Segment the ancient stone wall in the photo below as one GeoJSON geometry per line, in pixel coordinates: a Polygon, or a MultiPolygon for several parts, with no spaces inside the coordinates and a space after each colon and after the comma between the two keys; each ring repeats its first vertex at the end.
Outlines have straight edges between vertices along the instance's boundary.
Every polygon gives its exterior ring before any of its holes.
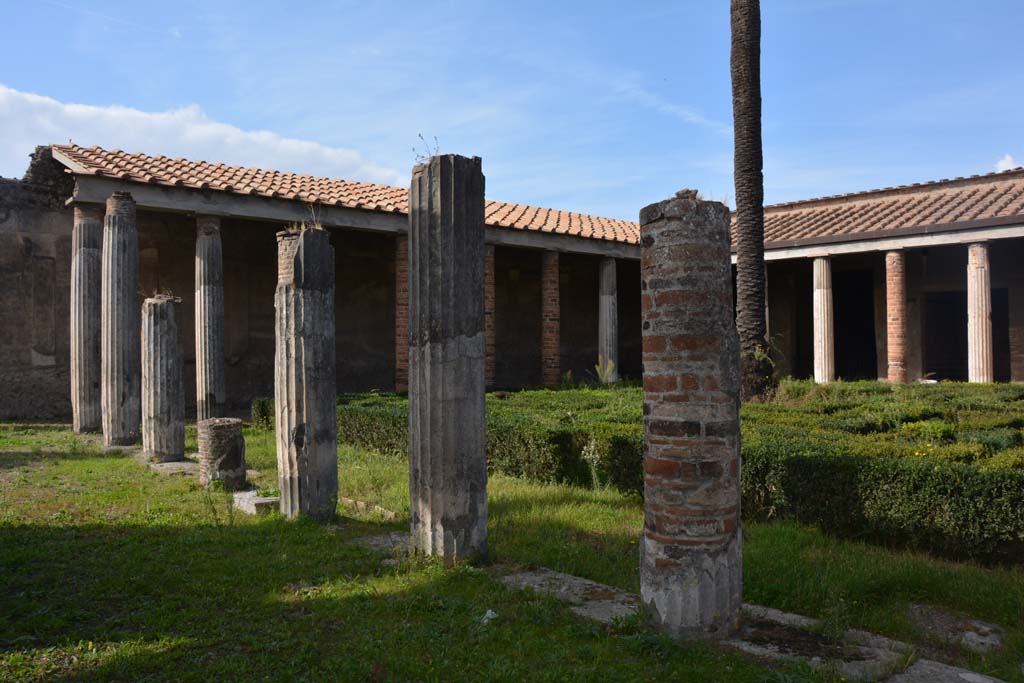
{"type": "Polygon", "coordinates": [[[48,148],[39,148],[32,158],[28,172],[23,180],[0,179],[0,387],[0,419],[71,419],[69,366],[70,362],[69,337],[71,257],[73,214],[63,203],[71,191],[69,178],[61,166],[52,160],[48,148]]]}

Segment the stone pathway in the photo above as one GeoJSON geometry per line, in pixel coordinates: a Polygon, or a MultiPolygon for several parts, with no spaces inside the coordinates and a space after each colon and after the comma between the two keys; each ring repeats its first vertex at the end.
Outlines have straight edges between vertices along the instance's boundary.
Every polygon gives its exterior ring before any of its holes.
{"type": "MultiPolygon", "coordinates": [[[[828,635],[819,620],[746,603],[740,633],[722,643],[753,656],[775,659],[801,659],[814,668],[834,670],[848,680],[882,680],[887,683],[1003,683],[997,679],[930,660],[920,659],[909,665],[915,649],[912,645],[855,629],[846,630],[840,638],[828,635]]],[[[586,579],[540,567],[501,575],[498,580],[510,587],[535,591],[568,603],[571,611],[583,617],[607,624],[635,613],[642,606],[638,595],[586,579]]],[[[387,555],[405,552],[408,546],[409,533],[396,533],[364,537],[352,541],[362,546],[387,555]]]]}

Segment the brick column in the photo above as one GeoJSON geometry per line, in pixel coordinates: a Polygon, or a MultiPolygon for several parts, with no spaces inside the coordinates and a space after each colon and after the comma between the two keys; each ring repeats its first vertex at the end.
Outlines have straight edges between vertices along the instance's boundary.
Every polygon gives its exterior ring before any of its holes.
{"type": "Polygon", "coordinates": [[[641,210],[641,306],[643,325],[644,522],[640,566],[642,600],[654,623],[676,637],[723,638],[737,630],[741,605],[742,571],[740,516],[739,340],[734,322],[729,241],[729,209],[720,203],[700,201],[695,191],[683,190],[671,199],[641,210]]]}
{"type": "Polygon", "coordinates": [[[100,329],[101,307],[101,274],[104,208],[99,205],[75,204],[72,243],[70,316],[70,359],[71,399],[73,411],[73,430],[77,433],[100,431],[101,427],[101,400],[100,383],[101,361],[100,329]]]}
{"type": "Polygon", "coordinates": [[[813,320],[814,342],[814,379],[818,384],[835,381],[833,307],[831,264],[829,257],[814,258],[813,267],[813,320]]]}
{"type": "Polygon", "coordinates": [[[408,236],[401,235],[396,238],[394,262],[395,280],[395,369],[394,388],[396,393],[405,393],[408,389],[409,355],[409,265],[408,236]]]}
{"type": "Polygon", "coordinates": [[[887,377],[890,383],[907,383],[907,373],[906,334],[907,329],[906,310],[906,282],[904,253],[900,251],[889,251],[885,255],[886,300],[887,360],[888,364],[887,377]]]}
{"type": "Polygon", "coordinates": [[[617,320],[617,267],[615,258],[602,258],[599,267],[599,301],[598,364],[607,368],[607,374],[605,378],[608,382],[616,382],[619,378],[618,329],[617,320]]]}
{"type": "Polygon", "coordinates": [[[560,304],[559,281],[559,253],[550,251],[543,251],[542,256],[541,291],[542,307],[541,355],[542,367],[542,382],[544,386],[553,387],[558,385],[561,378],[560,355],[560,304]]]}
{"type": "Polygon", "coordinates": [[[485,344],[485,387],[494,387],[496,375],[495,352],[496,341],[495,330],[495,245],[485,245],[484,288],[484,322],[485,344]]]}
{"type": "Polygon", "coordinates": [[[410,529],[412,546],[419,552],[443,557],[446,562],[484,556],[487,550],[487,492],[484,371],[485,359],[484,320],[484,181],[480,158],[441,154],[414,168],[409,198],[410,296],[409,448],[410,529]]]}
{"type": "Polygon", "coordinates": [[[987,243],[975,243],[968,246],[967,288],[968,310],[968,382],[982,383],[993,381],[993,358],[991,312],[991,293],[989,261],[987,243]]]}

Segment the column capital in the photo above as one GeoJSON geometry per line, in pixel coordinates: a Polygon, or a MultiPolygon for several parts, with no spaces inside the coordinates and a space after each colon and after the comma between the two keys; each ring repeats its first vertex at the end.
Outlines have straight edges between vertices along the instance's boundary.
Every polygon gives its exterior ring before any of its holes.
{"type": "Polygon", "coordinates": [[[217,215],[195,215],[197,234],[202,235],[212,234],[220,231],[221,225],[221,218],[217,215]]]}

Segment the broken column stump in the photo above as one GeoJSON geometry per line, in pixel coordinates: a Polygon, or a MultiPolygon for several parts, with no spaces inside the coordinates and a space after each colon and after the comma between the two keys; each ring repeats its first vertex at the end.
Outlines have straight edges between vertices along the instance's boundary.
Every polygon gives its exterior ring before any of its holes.
{"type": "Polygon", "coordinates": [[[198,216],[196,220],[195,275],[195,331],[196,355],[197,421],[223,416],[226,393],[225,374],[225,326],[222,247],[220,231],[220,219],[213,216],[198,216]]]}
{"type": "Polygon", "coordinates": [[[70,358],[71,398],[73,413],[73,429],[75,433],[101,431],[101,395],[100,384],[101,362],[100,328],[101,312],[101,276],[103,233],[103,206],[79,203],[74,205],[74,220],[72,236],[71,291],[70,302],[70,358]]]}
{"type": "Polygon", "coordinates": [[[142,307],[142,434],[144,455],[153,462],[172,462],[184,459],[185,434],[184,425],[184,397],[182,347],[180,331],[181,313],[181,299],[166,295],[158,295],[145,300],[142,307]]]}
{"type": "Polygon", "coordinates": [[[738,627],[741,599],[739,344],[734,322],[729,241],[729,211],[722,203],[701,201],[694,191],[683,190],[674,197],[641,210],[641,297],[644,377],[644,523],[640,564],[642,601],[655,624],[673,637],[724,638],[738,627]]]}
{"type": "Polygon", "coordinates": [[[275,381],[276,434],[281,513],[290,518],[304,515],[317,519],[329,519],[334,515],[338,496],[334,302],[335,258],[327,230],[305,227],[278,233],[278,283],[275,294],[276,338],[275,381]]]}
{"type": "Polygon", "coordinates": [[[414,167],[410,192],[409,235],[409,433],[411,540],[416,551],[442,557],[448,562],[485,556],[486,550],[487,511],[485,435],[484,232],[484,181],[480,159],[444,154],[414,167]]]}
{"type": "Polygon", "coordinates": [[[117,191],[107,200],[104,226],[101,277],[101,386],[102,426],[105,446],[123,446],[135,443],[139,436],[141,416],[139,258],[136,206],[129,192],[117,191]]]}
{"type": "Polygon", "coordinates": [[[201,485],[206,486],[215,481],[221,481],[227,491],[236,491],[242,489],[246,483],[245,444],[242,429],[242,420],[235,418],[211,418],[197,422],[198,445],[199,479],[201,485]]]}

